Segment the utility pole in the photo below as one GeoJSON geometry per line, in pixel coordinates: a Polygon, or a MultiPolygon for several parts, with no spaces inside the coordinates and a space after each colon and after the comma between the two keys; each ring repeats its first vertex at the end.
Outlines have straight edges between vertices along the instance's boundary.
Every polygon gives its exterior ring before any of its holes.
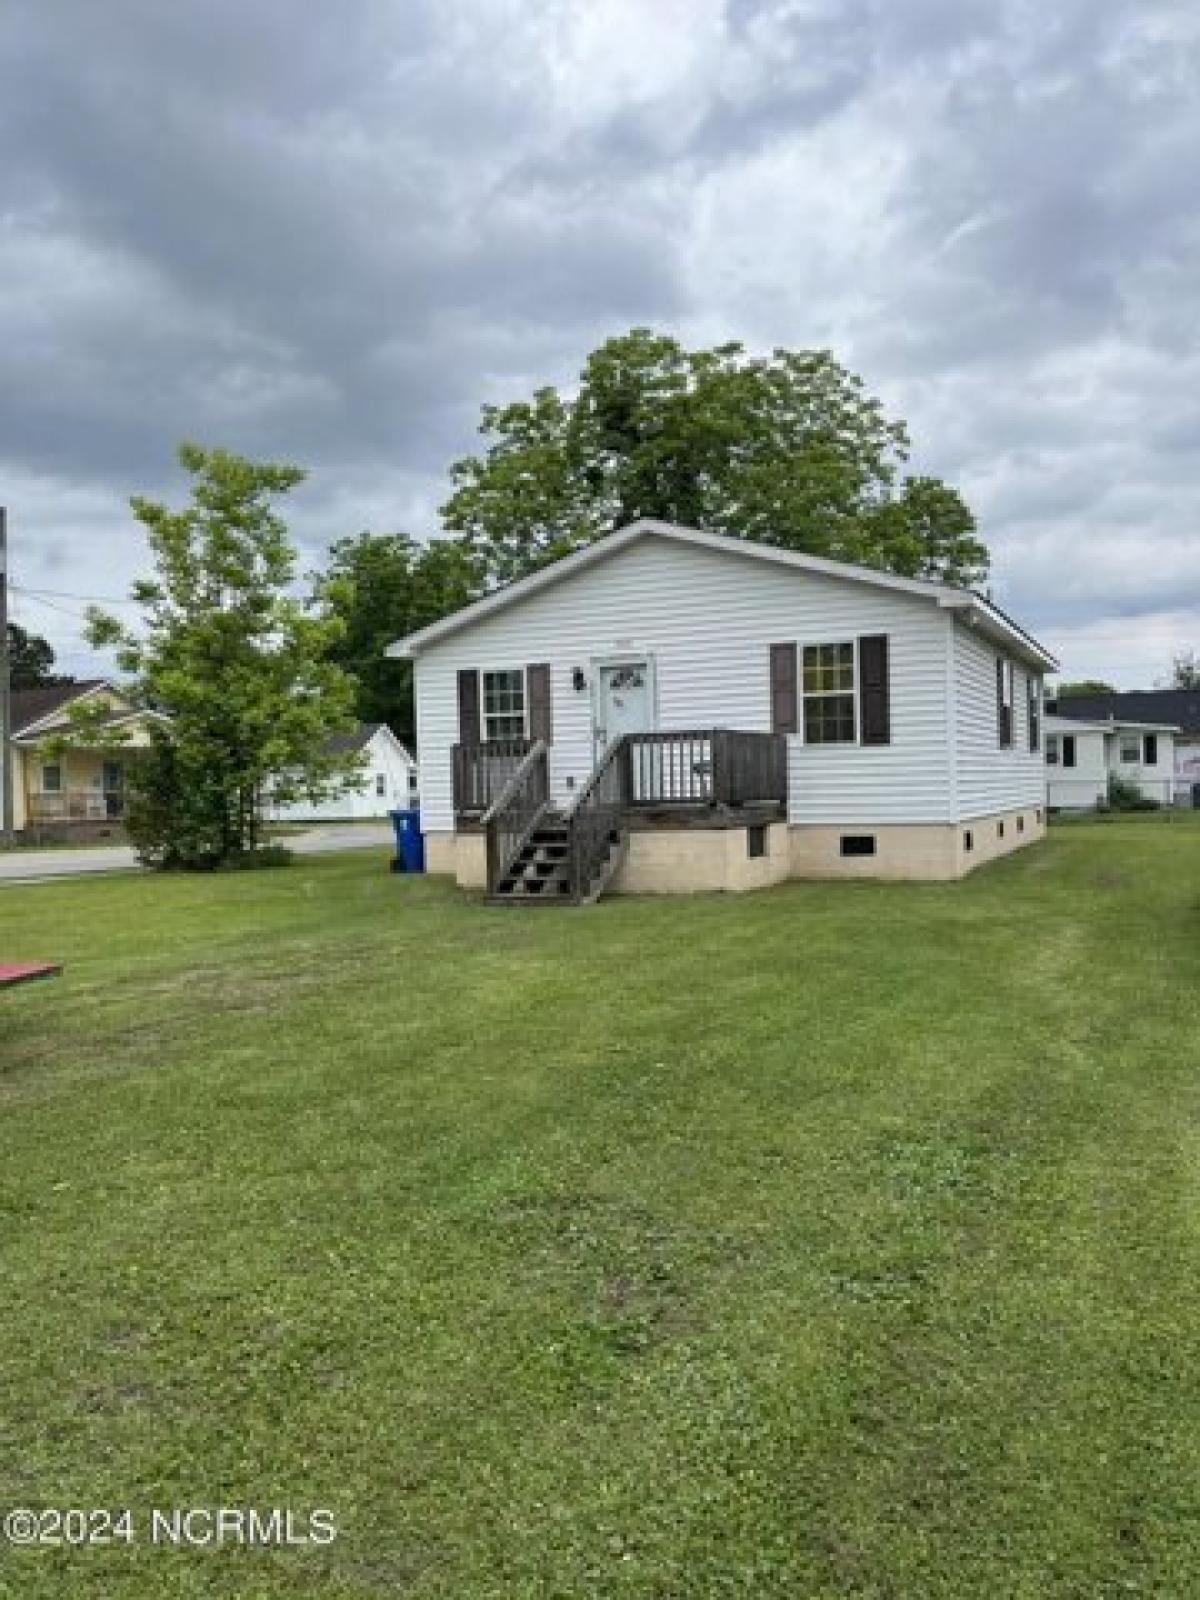
{"type": "Polygon", "coordinates": [[[8,584],[7,520],[6,509],[0,505],[0,844],[11,844],[13,840],[13,794],[10,695],[10,669],[7,600],[8,584]]]}

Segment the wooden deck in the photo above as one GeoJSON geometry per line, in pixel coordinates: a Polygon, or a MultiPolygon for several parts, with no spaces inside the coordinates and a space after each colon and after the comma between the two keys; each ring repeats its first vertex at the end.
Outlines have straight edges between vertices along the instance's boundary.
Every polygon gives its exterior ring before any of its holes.
{"type": "Polygon", "coordinates": [[[715,728],[628,733],[609,746],[568,810],[559,813],[551,795],[548,746],[542,741],[454,747],[454,797],[457,828],[480,827],[487,835],[487,885],[490,898],[519,898],[522,902],[587,904],[601,893],[623,851],[630,829],[755,826],[787,814],[787,751],[784,736],[756,731],[715,728]]]}

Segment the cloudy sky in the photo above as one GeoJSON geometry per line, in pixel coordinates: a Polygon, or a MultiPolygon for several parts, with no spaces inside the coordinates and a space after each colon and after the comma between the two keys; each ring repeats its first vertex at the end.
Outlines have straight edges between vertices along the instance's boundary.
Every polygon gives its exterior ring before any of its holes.
{"type": "Polygon", "coordinates": [[[995,559],[995,596],[1060,653],[1065,670],[1138,686],[1165,675],[1173,650],[1200,645],[1200,13],[1192,0],[351,0],[336,5],[280,0],[4,0],[0,22],[0,501],[9,504],[15,582],[46,597],[16,596],[16,616],[54,639],[67,666],[86,667],[77,595],[121,596],[144,556],[125,504],[131,491],[178,493],[172,447],[183,436],[304,463],[313,476],[294,501],[295,528],[313,561],[331,538],[366,527],[433,533],[451,459],[471,448],[480,404],[574,377],[585,353],[605,336],[644,323],[701,343],[740,337],[750,348],[828,346],[911,424],[919,466],[955,481],[973,505],[995,559]]]}

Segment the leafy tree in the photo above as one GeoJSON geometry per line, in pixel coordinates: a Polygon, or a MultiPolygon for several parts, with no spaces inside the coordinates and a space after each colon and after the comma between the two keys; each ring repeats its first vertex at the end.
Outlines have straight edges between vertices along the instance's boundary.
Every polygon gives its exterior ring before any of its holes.
{"type": "Polygon", "coordinates": [[[603,344],[588,357],[574,398],[545,386],[525,401],[483,409],[481,432],[489,442],[484,454],[463,458],[451,468],[455,489],[441,511],[447,528],[462,535],[489,584],[520,576],[639,517],[659,518],[808,552],[969,585],[985,577],[989,560],[968,508],[955,491],[934,478],[902,476],[909,441],[903,423],[888,421],[879,402],[827,352],[776,350],[770,357],[750,358],[737,342],[690,352],[671,337],[636,328],[603,344]]]}
{"type": "Polygon", "coordinates": [[[357,758],[327,753],[324,741],[353,722],[353,682],[328,656],[343,627],[334,616],[314,616],[290,593],[296,556],[272,501],[303,479],[298,467],[250,461],[223,450],[184,444],[178,457],[192,478],[190,502],[179,510],[139,496],[130,501],[155,557],[155,576],[135,583],[131,593],[144,609],[141,627],[131,628],[97,610],[90,612],[88,638],[97,647],[116,646],[118,662],[143,700],[171,718],[130,769],[132,832],[145,858],[167,866],[219,866],[256,850],[260,833],[260,797],[268,789],[284,802],[303,795],[318,801],[357,767],[357,758]]]}
{"type": "Polygon", "coordinates": [[[10,621],[7,625],[11,687],[16,690],[70,683],[72,679],[52,673],[56,654],[47,640],[10,621]]]}
{"type": "Polygon", "coordinates": [[[1107,694],[1113,694],[1117,692],[1114,686],[1102,680],[1084,679],[1085,680],[1063,681],[1058,684],[1055,692],[1058,699],[1107,694]]]}
{"type": "Polygon", "coordinates": [[[1178,654],[1173,660],[1172,677],[1170,687],[1177,689],[1192,690],[1200,689],[1200,657],[1193,649],[1178,654]]]}
{"type": "Polygon", "coordinates": [[[329,614],[340,620],[343,630],[329,654],[357,679],[356,710],[360,720],[387,722],[402,741],[412,741],[415,734],[411,663],[385,658],[386,645],[468,603],[480,593],[479,573],[464,544],[458,540],[436,540],[422,546],[406,534],[361,534],[336,541],[326,573],[315,576],[317,595],[329,614]]]}

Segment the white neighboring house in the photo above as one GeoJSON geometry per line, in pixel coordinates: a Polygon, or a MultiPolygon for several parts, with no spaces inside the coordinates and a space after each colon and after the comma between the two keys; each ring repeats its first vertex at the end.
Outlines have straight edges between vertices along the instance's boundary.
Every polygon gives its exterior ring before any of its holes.
{"type": "Polygon", "coordinates": [[[1051,708],[1057,715],[1074,720],[1132,726],[1143,724],[1151,729],[1167,727],[1177,730],[1174,739],[1174,799],[1176,804],[1200,806],[1200,688],[1176,689],[1114,691],[1061,698],[1051,708]]]}
{"type": "Polygon", "coordinates": [[[631,525],[389,647],[388,655],[413,659],[428,867],[502,897],[589,900],[604,888],[649,891],[756,887],[788,877],[957,878],[981,862],[1039,839],[1044,831],[1043,674],[1055,665],[1048,651],[989,601],[971,592],[646,519],[631,525]]]}
{"type": "Polygon", "coordinates": [[[417,763],[385,723],[359,724],[352,733],[334,735],[326,744],[326,753],[365,752],[367,761],[362,771],[354,775],[338,793],[318,804],[302,799],[286,804],[266,803],[263,814],[272,821],[302,822],[383,819],[393,810],[417,805],[419,788],[417,763]]]}
{"type": "Polygon", "coordinates": [[[1136,786],[1147,797],[1165,806],[1172,803],[1175,785],[1175,737],[1179,730],[1171,724],[1108,720],[1086,720],[1051,714],[1046,717],[1047,802],[1051,810],[1088,810],[1106,804],[1110,776],[1117,776],[1136,786]]]}

